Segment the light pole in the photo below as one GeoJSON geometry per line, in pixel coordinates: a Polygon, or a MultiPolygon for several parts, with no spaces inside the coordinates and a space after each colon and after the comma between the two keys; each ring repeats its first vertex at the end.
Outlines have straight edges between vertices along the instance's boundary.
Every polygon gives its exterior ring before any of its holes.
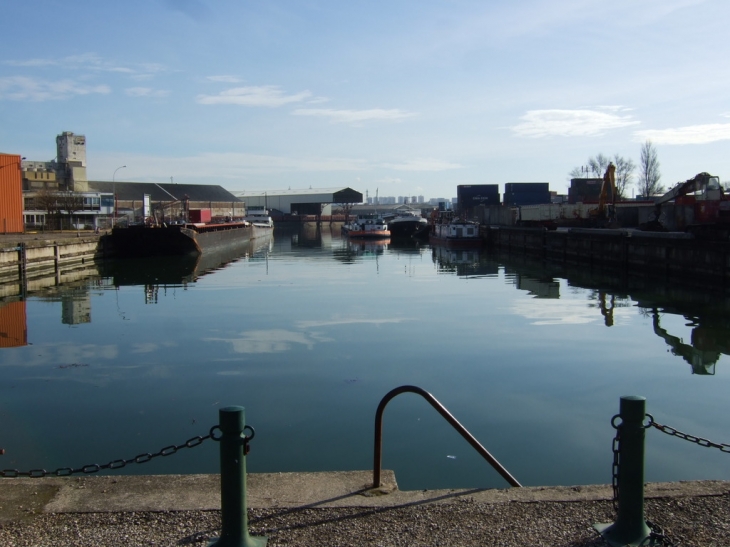
{"type": "Polygon", "coordinates": [[[115,185],[115,178],[117,171],[123,168],[126,168],[126,165],[124,165],[119,167],[114,171],[113,176],[113,188],[114,208],[113,221],[112,226],[114,227],[116,222],[117,214],[117,199],[115,185]]]}

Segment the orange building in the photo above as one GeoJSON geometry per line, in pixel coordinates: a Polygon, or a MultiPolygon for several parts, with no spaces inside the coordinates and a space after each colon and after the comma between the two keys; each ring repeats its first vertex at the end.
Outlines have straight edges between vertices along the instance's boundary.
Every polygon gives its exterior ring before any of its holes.
{"type": "Polygon", "coordinates": [[[24,233],[21,158],[19,155],[6,154],[0,153],[0,233],[4,234],[11,233],[24,233]]]}

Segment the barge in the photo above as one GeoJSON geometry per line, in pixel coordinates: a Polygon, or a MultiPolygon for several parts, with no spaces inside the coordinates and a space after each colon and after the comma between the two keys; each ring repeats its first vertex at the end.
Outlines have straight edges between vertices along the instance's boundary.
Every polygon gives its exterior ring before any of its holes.
{"type": "Polygon", "coordinates": [[[271,229],[259,228],[247,222],[230,222],[217,224],[191,223],[153,226],[145,225],[131,225],[127,227],[115,227],[112,231],[111,238],[115,255],[119,257],[140,257],[182,255],[199,255],[204,251],[225,249],[230,246],[245,244],[259,235],[270,233],[271,229]]]}

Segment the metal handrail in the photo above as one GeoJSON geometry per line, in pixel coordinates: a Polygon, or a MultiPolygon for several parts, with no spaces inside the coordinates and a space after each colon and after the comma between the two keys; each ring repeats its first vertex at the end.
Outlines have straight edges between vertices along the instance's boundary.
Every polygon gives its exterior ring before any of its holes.
{"type": "Polygon", "coordinates": [[[477,451],[511,486],[518,487],[522,486],[469,432],[432,394],[416,386],[405,385],[391,390],[381,401],[376,411],[374,449],[373,482],[373,488],[381,487],[382,445],[382,420],[384,409],[388,402],[401,393],[409,392],[419,394],[436,409],[477,451]]]}

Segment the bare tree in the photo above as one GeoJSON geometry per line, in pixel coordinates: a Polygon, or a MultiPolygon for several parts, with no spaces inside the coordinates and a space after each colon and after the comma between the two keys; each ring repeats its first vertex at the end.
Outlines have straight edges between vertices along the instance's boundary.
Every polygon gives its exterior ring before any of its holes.
{"type": "Polygon", "coordinates": [[[56,193],[59,213],[65,213],[68,217],[68,224],[70,230],[72,227],[72,220],[74,212],[78,211],[83,209],[84,199],[82,195],[71,191],[64,192],[60,192],[56,193]]]}
{"type": "Polygon", "coordinates": [[[585,166],[575,167],[569,172],[569,178],[602,178],[611,160],[610,158],[600,153],[593,157],[589,157],[585,166]]]}
{"type": "Polygon", "coordinates": [[[48,228],[53,229],[61,229],[61,219],[62,213],[60,208],[59,193],[48,188],[44,187],[35,192],[31,203],[26,203],[26,208],[32,208],[43,211],[47,214],[46,221],[48,228]]]}
{"type": "Polygon", "coordinates": [[[619,199],[627,199],[627,189],[632,183],[633,174],[636,168],[634,162],[630,159],[624,158],[618,154],[614,154],[613,162],[616,167],[615,178],[617,193],[619,199]]]}
{"type": "Polygon", "coordinates": [[[661,194],[665,191],[663,186],[659,184],[661,176],[659,169],[659,163],[656,148],[648,139],[642,146],[639,172],[638,189],[642,195],[646,198],[656,194],[661,194]]]}
{"type": "Polygon", "coordinates": [[[636,167],[632,160],[622,157],[617,153],[611,158],[600,153],[595,156],[589,158],[585,166],[573,168],[569,173],[569,178],[602,178],[604,175],[609,164],[613,162],[616,168],[616,183],[618,198],[626,198],[626,188],[631,184],[634,171],[636,167]]]}
{"type": "Polygon", "coordinates": [[[590,168],[591,172],[595,173],[596,177],[603,177],[606,170],[611,161],[609,157],[604,156],[601,152],[594,157],[588,158],[588,167],[590,168]]]}

